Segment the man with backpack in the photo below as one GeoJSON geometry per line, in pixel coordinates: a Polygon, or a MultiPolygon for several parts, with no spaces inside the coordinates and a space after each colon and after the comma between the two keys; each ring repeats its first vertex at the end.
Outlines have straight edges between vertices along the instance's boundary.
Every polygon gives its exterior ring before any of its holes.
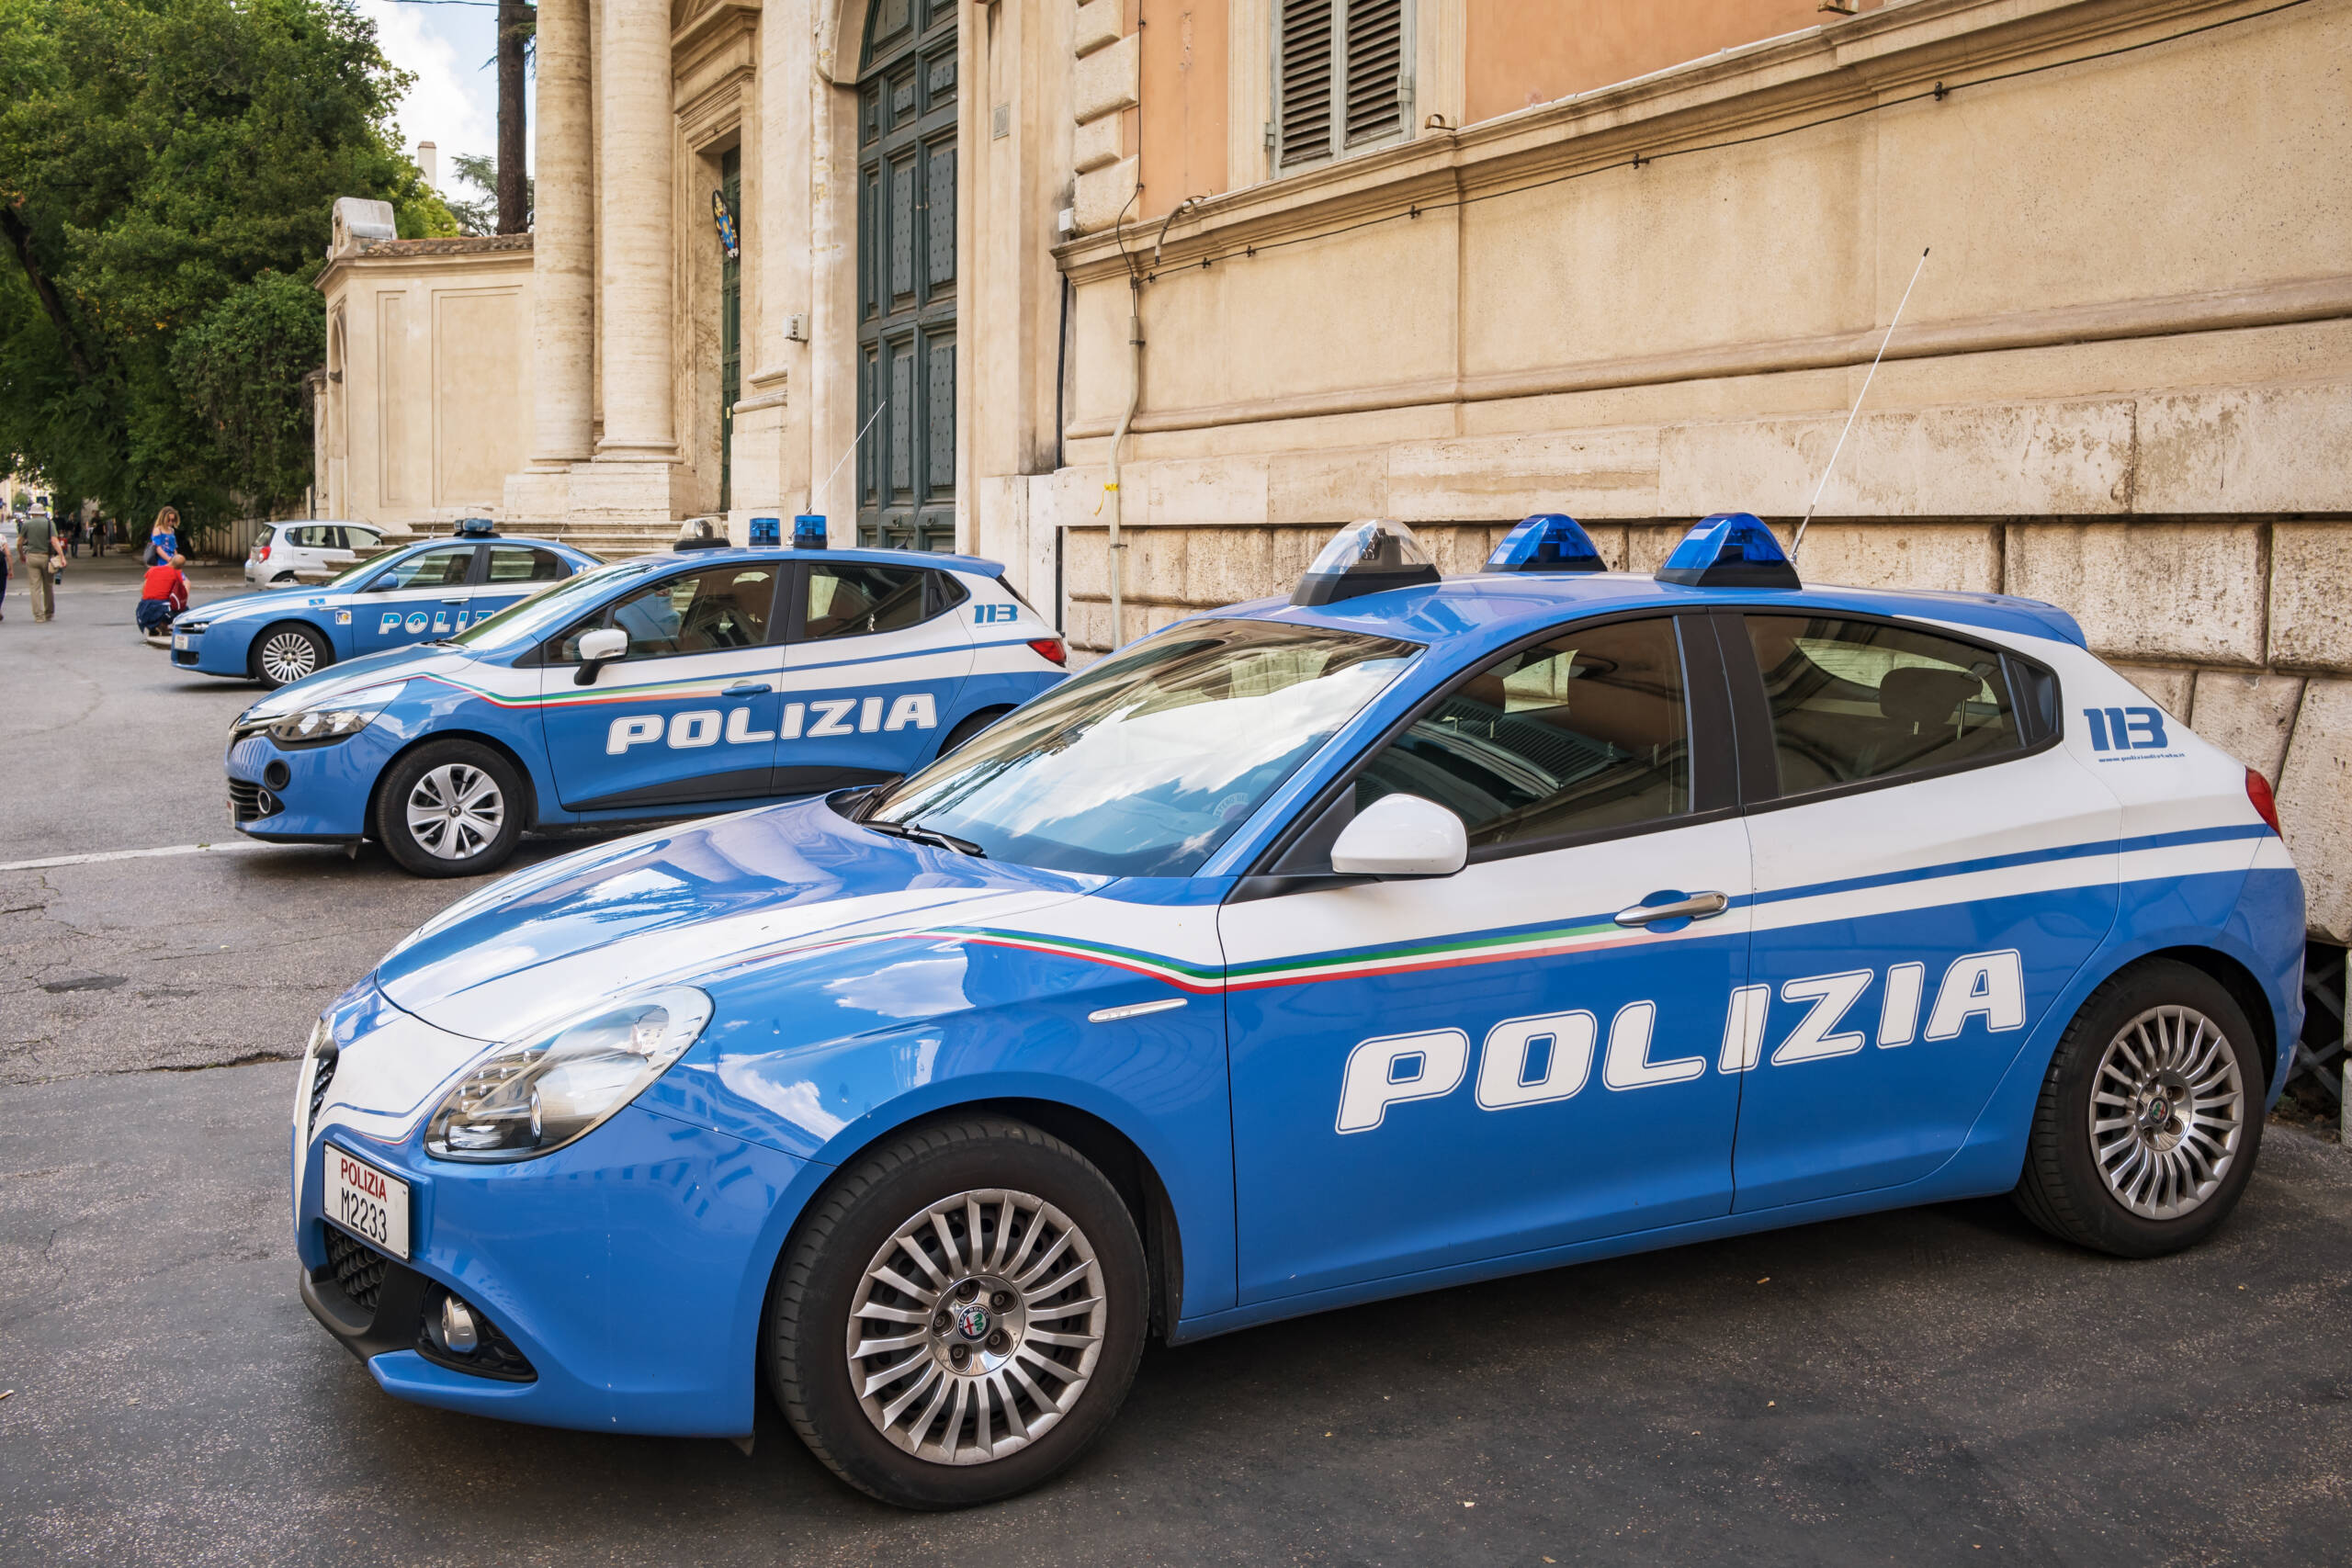
{"type": "Polygon", "coordinates": [[[55,602],[54,586],[51,573],[56,545],[55,522],[45,513],[32,511],[18,520],[17,559],[28,569],[35,623],[47,623],[53,617],[55,602]]]}

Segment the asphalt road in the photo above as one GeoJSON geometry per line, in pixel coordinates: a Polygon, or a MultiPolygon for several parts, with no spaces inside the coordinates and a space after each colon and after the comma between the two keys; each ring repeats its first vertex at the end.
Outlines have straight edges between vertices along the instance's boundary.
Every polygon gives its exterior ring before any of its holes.
{"type": "MultiPolygon", "coordinates": [[[[221,851],[0,873],[0,1562],[1411,1563],[1820,1562],[2282,1563],[2345,1561],[2352,1499],[2352,1156],[2297,1128],[2274,1123],[2240,1216],[2213,1244],[2177,1258],[2124,1265],[2052,1242],[1995,1200],[1864,1218],[1460,1289],[1152,1352],[1111,1438],[1057,1484],[1012,1503],[946,1517],[899,1515],[839,1487],[764,1410],[756,1447],[545,1432],[398,1404],[311,1321],[296,1298],[283,1171],[294,1052],[312,1014],[405,931],[471,885],[410,881],[376,852],[221,851]]],[[[217,757],[226,723],[254,690],[180,676],[129,631],[126,577],[72,572],[58,625],[34,627],[19,589],[0,625],[0,863],[226,839],[217,757]]]]}

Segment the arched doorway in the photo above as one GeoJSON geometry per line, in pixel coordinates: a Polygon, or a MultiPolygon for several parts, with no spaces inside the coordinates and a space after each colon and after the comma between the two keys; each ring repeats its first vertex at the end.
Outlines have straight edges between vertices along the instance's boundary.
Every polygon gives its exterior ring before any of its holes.
{"type": "Polygon", "coordinates": [[[859,543],[920,549],[953,549],[955,540],[957,34],[956,0],[874,0],[867,20],[859,79],[859,165],[857,236],[858,425],[863,430],[878,407],[884,411],[859,444],[857,515],[859,543]]]}

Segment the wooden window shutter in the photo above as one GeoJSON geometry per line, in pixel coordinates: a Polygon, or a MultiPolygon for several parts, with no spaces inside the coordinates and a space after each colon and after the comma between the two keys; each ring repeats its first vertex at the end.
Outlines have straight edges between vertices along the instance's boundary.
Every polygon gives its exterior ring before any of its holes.
{"type": "Polygon", "coordinates": [[[1281,0],[1276,23],[1276,168],[1285,168],[1328,157],[1332,153],[1333,62],[1335,0],[1281,0]]]}
{"type": "Polygon", "coordinates": [[[1404,128],[1404,0],[1342,0],[1345,9],[1345,67],[1342,113],[1344,146],[1354,146],[1396,134],[1404,128]]]}

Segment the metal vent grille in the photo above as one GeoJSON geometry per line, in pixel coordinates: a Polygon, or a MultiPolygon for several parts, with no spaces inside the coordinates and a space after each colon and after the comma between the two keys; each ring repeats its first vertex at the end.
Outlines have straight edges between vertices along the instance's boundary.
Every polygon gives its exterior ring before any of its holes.
{"type": "Polygon", "coordinates": [[[339,1053],[331,1043],[323,1046],[318,1053],[311,1091],[306,1129],[315,1132],[320,1112],[325,1103],[339,1059],[339,1053]]]}
{"type": "Polygon", "coordinates": [[[1346,6],[1345,141],[1351,146],[1394,134],[1402,129],[1404,117],[1401,89],[1403,68],[1403,0],[1354,0],[1346,6]]]}
{"type": "Polygon", "coordinates": [[[356,1305],[371,1315],[376,1310],[390,1259],[330,1224],[322,1227],[329,1265],[337,1287],[356,1305]]]}

